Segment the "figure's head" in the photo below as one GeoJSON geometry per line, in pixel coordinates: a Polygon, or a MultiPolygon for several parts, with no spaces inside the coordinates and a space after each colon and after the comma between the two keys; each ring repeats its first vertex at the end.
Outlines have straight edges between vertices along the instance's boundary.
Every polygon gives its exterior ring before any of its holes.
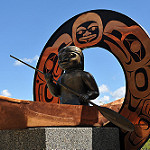
{"type": "Polygon", "coordinates": [[[83,14],[76,19],[73,25],[72,30],[72,36],[74,44],[79,47],[84,48],[90,47],[96,44],[102,39],[103,27],[102,21],[100,17],[97,13],[92,12],[88,12],[88,13],[83,14]]]}
{"type": "Polygon", "coordinates": [[[58,56],[58,61],[59,59],[58,63],[60,67],[64,70],[77,69],[82,69],[83,71],[84,65],[84,57],[81,49],[75,46],[68,46],[63,48],[59,51],[58,56]]]}

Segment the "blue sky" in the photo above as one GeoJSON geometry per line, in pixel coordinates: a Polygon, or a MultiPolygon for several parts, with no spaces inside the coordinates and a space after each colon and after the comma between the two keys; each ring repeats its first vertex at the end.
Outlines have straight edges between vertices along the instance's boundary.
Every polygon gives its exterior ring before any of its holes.
{"type": "MultiPolygon", "coordinates": [[[[124,14],[130,17],[142,26],[150,34],[150,21],[149,17],[150,11],[150,1],[148,0],[140,1],[142,0],[137,0],[133,1],[129,0],[124,1],[116,0],[73,0],[75,1],[67,0],[57,0],[53,1],[49,0],[7,0],[0,0],[0,48],[1,52],[0,59],[0,68],[1,72],[0,77],[0,94],[6,96],[14,98],[29,100],[33,100],[33,85],[34,71],[26,66],[18,64],[11,58],[8,56],[11,54],[19,58],[24,60],[35,67],[40,54],[45,44],[53,33],[66,21],[72,17],[80,13],[91,10],[100,9],[104,9],[113,10],[124,14]]],[[[99,103],[99,101],[106,103],[115,100],[119,98],[124,97],[125,91],[125,79],[123,71],[120,65],[114,56],[106,50],[98,48],[88,49],[84,51],[85,59],[85,70],[91,73],[95,78],[99,87],[101,94],[99,98],[95,102],[99,103]]]]}

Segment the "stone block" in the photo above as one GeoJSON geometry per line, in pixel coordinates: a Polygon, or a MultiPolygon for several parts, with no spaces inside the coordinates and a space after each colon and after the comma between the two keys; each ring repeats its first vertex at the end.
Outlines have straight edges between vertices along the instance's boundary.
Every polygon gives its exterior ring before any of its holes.
{"type": "Polygon", "coordinates": [[[46,128],[31,128],[19,130],[0,130],[0,150],[118,150],[120,149],[119,140],[119,132],[118,128],[102,127],[48,127],[46,128]]]}

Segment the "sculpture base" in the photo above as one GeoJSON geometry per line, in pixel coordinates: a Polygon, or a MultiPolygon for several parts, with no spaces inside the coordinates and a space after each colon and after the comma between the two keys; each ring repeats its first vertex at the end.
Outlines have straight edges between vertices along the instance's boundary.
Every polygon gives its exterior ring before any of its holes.
{"type": "Polygon", "coordinates": [[[15,149],[20,150],[24,149],[25,150],[33,149],[40,150],[47,150],[51,149],[56,150],[76,150],[74,149],[83,150],[109,150],[107,149],[114,150],[118,150],[120,149],[119,140],[119,132],[118,128],[102,127],[53,127],[47,128],[31,128],[20,130],[0,130],[0,149],[3,150],[15,149]]]}

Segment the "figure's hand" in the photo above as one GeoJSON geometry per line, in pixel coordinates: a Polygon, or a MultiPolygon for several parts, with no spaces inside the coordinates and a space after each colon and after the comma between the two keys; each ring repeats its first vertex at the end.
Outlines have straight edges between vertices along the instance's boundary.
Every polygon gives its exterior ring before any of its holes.
{"type": "Polygon", "coordinates": [[[89,100],[89,96],[86,94],[80,94],[80,98],[83,102],[87,102],[89,100]]]}
{"type": "Polygon", "coordinates": [[[51,73],[46,73],[45,72],[44,77],[47,82],[52,82],[53,80],[52,79],[53,77],[51,73]]]}

